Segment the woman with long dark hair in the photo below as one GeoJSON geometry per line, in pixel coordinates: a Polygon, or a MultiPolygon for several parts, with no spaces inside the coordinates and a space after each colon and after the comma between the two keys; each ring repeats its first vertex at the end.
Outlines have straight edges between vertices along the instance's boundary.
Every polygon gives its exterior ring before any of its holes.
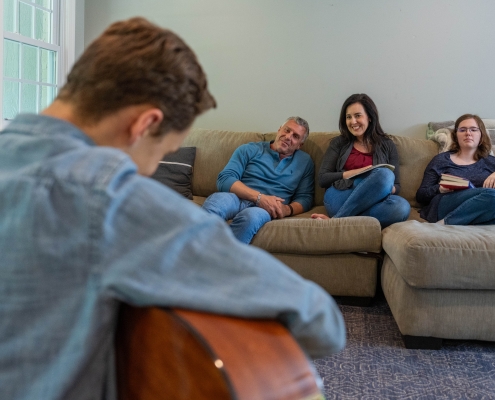
{"type": "MultiPolygon", "coordinates": [[[[341,134],[332,140],[323,159],[319,174],[319,183],[321,187],[327,189],[324,196],[324,205],[329,216],[335,218],[353,216],[371,216],[379,220],[382,228],[407,219],[410,212],[410,205],[405,199],[396,195],[400,192],[399,173],[399,160],[396,146],[381,127],[376,106],[370,97],[365,94],[354,94],[345,101],[342,107],[339,122],[339,127],[341,134]],[[376,168],[368,172],[364,172],[377,164],[389,164],[395,167],[394,171],[385,167],[376,168]]],[[[326,214],[313,214],[311,218],[320,219],[327,219],[326,214]]]]}
{"type": "Polygon", "coordinates": [[[447,225],[478,225],[495,224],[495,157],[489,154],[491,150],[491,143],[484,124],[478,115],[466,114],[458,118],[455,123],[450,151],[439,154],[433,158],[426,168],[421,185],[416,194],[417,201],[425,206],[420,211],[421,217],[431,222],[436,222],[447,225]],[[448,174],[463,178],[471,182],[473,188],[454,190],[445,187],[439,184],[442,174],[448,174]]]}

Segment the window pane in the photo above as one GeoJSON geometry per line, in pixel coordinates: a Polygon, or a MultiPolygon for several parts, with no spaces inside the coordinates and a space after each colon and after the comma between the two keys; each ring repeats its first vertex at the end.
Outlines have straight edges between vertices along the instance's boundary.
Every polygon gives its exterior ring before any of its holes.
{"type": "Polygon", "coordinates": [[[4,27],[3,29],[10,32],[15,32],[15,0],[3,0],[4,4],[4,11],[3,15],[4,27]]]}
{"type": "Polygon", "coordinates": [[[51,31],[50,27],[51,23],[51,16],[49,12],[37,9],[35,11],[35,39],[41,40],[51,44],[51,31]]]}
{"type": "Polygon", "coordinates": [[[3,101],[3,119],[12,119],[18,114],[19,110],[19,83],[6,80],[4,80],[3,101]]]}
{"type": "Polygon", "coordinates": [[[37,101],[36,100],[37,89],[37,85],[33,84],[21,83],[21,103],[20,112],[26,112],[35,113],[37,112],[36,105],[37,101]]]}
{"type": "Polygon", "coordinates": [[[51,103],[55,97],[55,88],[50,86],[41,86],[41,98],[40,111],[48,107],[51,103]]]}
{"type": "Polygon", "coordinates": [[[41,61],[41,82],[55,84],[56,82],[56,52],[43,49],[40,49],[41,61]]]}
{"type": "Polygon", "coordinates": [[[36,4],[49,9],[52,10],[53,10],[51,3],[51,0],[35,0],[35,4],[36,4]]]}
{"type": "Polygon", "coordinates": [[[28,37],[32,37],[32,33],[33,17],[32,15],[34,7],[23,3],[19,3],[19,32],[20,34],[28,37]]]}
{"type": "Polygon", "coordinates": [[[19,78],[19,57],[20,47],[19,43],[9,40],[4,40],[4,76],[12,78],[19,78]]]}
{"type": "Polygon", "coordinates": [[[21,78],[24,79],[34,80],[34,81],[38,80],[37,73],[37,52],[38,48],[30,45],[22,44],[22,68],[21,66],[22,71],[21,78]]]}

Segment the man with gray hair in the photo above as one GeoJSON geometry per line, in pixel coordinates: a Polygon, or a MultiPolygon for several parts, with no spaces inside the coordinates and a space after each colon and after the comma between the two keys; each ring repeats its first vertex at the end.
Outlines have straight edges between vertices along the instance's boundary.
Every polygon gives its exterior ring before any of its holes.
{"type": "Polygon", "coordinates": [[[270,142],[254,142],[243,145],[236,149],[228,163],[219,175],[217,181],[218,192],[210,195],[202,206],[207,212],[221,216],[225,220],[233,220],[230,226],[237,239],[248,244],[261,227],[272,219],[278,219],[298,214],[308,210],[312,205],[314,189],[314,166],[313,162],[308,154],[299,150],[309,134],[309,127],[307,122],[299,117],[289,117],[279,129],[275,140],[270,142]]]}

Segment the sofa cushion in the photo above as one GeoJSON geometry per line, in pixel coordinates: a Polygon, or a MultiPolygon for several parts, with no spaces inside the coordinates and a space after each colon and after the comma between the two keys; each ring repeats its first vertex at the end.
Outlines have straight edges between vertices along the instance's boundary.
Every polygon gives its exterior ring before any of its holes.
{"type": "Polygon", "coordinates": [[[430,289],[434,288],[443,289],[495,289],[495,226],[445,226],[437,224],[423,223],[415,221],[407,221],[394,224],[382,231],[382,242],[383,248],[393,262],[402,278],[412,287],[430,289]]]}
{"type": "Polygon", "coordinates": [[[421,183],[426,167],[431,160],[438,152],[438,145],[432,141],[421,139],[414,139],[406,137],[396,136],[391,136],[396,146],[398,151],[400,163],[400,179],[401,187],[400,196],[404,197],[409,202],[412,207],[420,207],[420,205],[416,200],[416,193],[421,183]]]}
{"type": "Polygon", "coordinates": [[[370,217],[358,217],[336,218],[325,220],[315,220],[310,218],[310,212],[294,217],[271,221],[264,225],[254,237],[252,244],[271,253],[276,253],[312,255],[336,254],[358,252],[370,252],[379,253],[381,249],[381,228],[377,219],[370,217]]]}
{"type": "MultiPolygon", "coordinates": [[[[381,244],[381,228],[377,219],[370,217],[353,217],[324,220],[311,220],[311,213],[318,213],[326,214],[324,206],[318,206],[307,212],[295,216],[269,222],[263,226],[253,239],[252,244],[271,253],[298,254],[305,255],[321,255],[364,252],[380,253],[382,249],[381,244]]],[[[201,207],[206,198],[194,195],[194,202],[201,207]]]]}
{"type": "Polygon", "coordinates": [[[182,147],[177,151],[164,157],[155,172],[151,177],[152,178],[168,186],[184,196],[192,200],[193,198],[191,187],[193,172],[193,168],[196,152],[196,147],[182,147]]]}

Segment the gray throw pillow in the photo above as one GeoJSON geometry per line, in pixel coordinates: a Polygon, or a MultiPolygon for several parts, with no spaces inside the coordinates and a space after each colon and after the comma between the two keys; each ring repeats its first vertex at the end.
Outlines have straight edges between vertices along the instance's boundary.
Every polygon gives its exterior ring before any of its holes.
{"type": "Polygon", "coordinates": [[[196,152],[196,147],[182,147],[176,152],[165,156],[159,165],[155,173],[150,177],[173,189],[187,198],[192,200],[193,198],[191,185],[192,181],[193,168],[196,152]]]}

